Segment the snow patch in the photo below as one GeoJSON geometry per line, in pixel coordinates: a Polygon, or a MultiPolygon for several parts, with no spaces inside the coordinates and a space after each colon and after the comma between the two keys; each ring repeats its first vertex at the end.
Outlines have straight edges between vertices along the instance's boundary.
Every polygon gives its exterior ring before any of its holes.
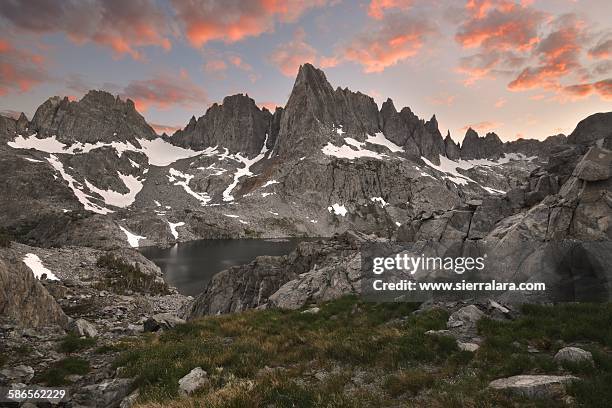
{"type": "Polygon", "coordinates": [[[380,204],[382,208],[383,208],[389,204],[381,197],[371,197],[371,201],[376,203],[376,202],[380,204]]]}
{"type": "Polygon", "coordinates": [[[404,152],[404,149],[386,138],[382,132],[377,132],[374,136],[368,135],[366,142],[383,146],[387,148],[392,152],[404,152]]]}
{"type": "Polygon", "coordinates": [[[89,200],[94,198],[86,194],[77,187],[77,181],[69,174],[65,171],[63,165],[55,155],[51,155],[47,160],[57,172],[59,172],[62,177],[68,184],[71,189],[78,200],[84,207],[86,210],[105,215],[114,212],[106,208],[98,205],[89,200]]]}
{"type": "Polygon", "coordinates": [[[38,256],[32,253],[27,253],[23,259],[24,264],[31,270],[34,275],[35,279],[41,279],[42,275],[46,273],[46,278],[49,280],[59,280],[57,276],[44,266],[42,262],[38,256]]]}
{"type": "Polygon", "coordinates": [[[257,156],[252,159],[247,158],[249,157],[244,157],[239,153],[231,156],[232,158],[238,161],[244,165],[244,167],[237,169],[234,175],[234,179],[232,183],[227,187],[223,193],[223,201],[229,202],[234,201],[234,197],[231,193],[238,184],[239,180],[244,176],[249,176],[253,174],[250,170],[251,166],[264,158],[268,150],[266,145],[267,143],[268,137],[267,134],[264,143],[260,152],[257,156]]]}
{"type": "Polygon", "coordinates": [[[169,226],[171,230],[171,232],[175,239],[178,239],[178,233],[177,228],[185,225],[185,223],[183,222],[173,223],[169,221],[168,222],[169,226]]]}
{"type": "Polygon", "coordinates": [[[170,176],[168,176],[169,181],[174,183],[175,186],[181,186],[187,193],[195,198],[201,202],[201,205],[205,205],[212,200],[206,191],[201,193],[193,191],[189,185],[190,180],[195,176],[183,173],[173,168],[169,169],[170,176]]]}
{"type": "Polygon", "coordinates": [[[264,188],[269,186],[271,185],[278,184],[280,183],[276,180],[271,180],[267,182],[261,187],[264,188]]]}
{"type": "Polygon", "coordinates": [[[345,206],[337,203],[327,208],[330,213],[334,213],[335,215],[339,215],[344,217],[347,213],[348,212],[345,206]]]}
{"type": "Polygon", "coordinates": [[[119,172],[117,174],[129,191],[128,193],[124,194],[116,192],[112,190],[102,190],[93,185],[87,180],[84,181],[89,190],[96,193],[102,197],[107,205],[111,205],[116,207],[125,208],[134,203],[137,195],[143,188],[143,183],[135,177],[131,175],[124,175],[119,172]]]}
{"type": "Polygon", "coordinates": [[[146,239],[146,237],[140,236],[137,235],[132,233],[125,228],[121,226],[119,228],[125,233],[128,242],[131,247],[135,248],[139,247],[139,241],[142,239],[146,239]]]}

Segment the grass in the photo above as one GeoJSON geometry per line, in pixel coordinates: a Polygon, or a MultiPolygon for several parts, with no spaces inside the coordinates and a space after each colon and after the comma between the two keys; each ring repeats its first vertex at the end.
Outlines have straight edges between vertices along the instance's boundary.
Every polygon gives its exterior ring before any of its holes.
{"type": "Polygon", "coordinates": [[[82,338],[73,334],[68,334],[60,343],[58,349],[60,352],[67,353],[72,353],[83,350],[93,347],[96,343],[96,338],[82,338]]]}
{"type": "Polygon", "coordinates": [[[49,386],[61,386],[69,383],[66,377],[73,374],[84,375],[90,371],[90,366],[88,361],[77,357],[67,357],[55,363],[36,378],[34,379],[35,383],[43,383],[49,386]]]}
{"type": "Polygon", "coordinates": [[[450,337],[425,335],[425,331],[445,328],[448,312],[435,309],[412,315],[418,305],[401,303],[376,304],[363,302],[354,297],[345,297],[322,305],[319,314],[305,314],[300,311],[265,310],[202,318],[177,327],[160,335],[147,334],[122,345],[124,349],[114,366],[124,366],[126,376],[134,377],[141,392],[140,405],[148,407],[176,406],[237,407],[246,406],[309,407],[429,406],[434,407],[563,407],[564,401],[529,401],[490,390],[486,387],[492,379],[518,374],[541,373],[552,374],[575,373],[585,379],[568,390],[579,406],[603,406],[612,399],[611,391],[604,385],[612,379],[612,363],[607,353],[612,312],[609,305],[526,306],[520,319],[502,322],[485,319],[479,323],[479,333],[485,341],[476,353],[458,351],[455,341],[450,337]],[[587,342],[596,359],[596,369],[583,366],[560,367],[551,359],[560,345],[559,340],[567,342],[587,342]],[[210,386],[189,399],[178,399],[178,380],[197,366],[209,373],[210,386]],[[542,347],[542,353],[532,354],[527,351],[527,345],[542,347]]]}
{"type": "Polygon", "coordinates": [[[116,293],[127,293],[128,291],[158,294],[164,294],[169,291],[165,283],[156,281],[155,277],[142,272],[138,266],[130,264],[115,256],[107,253],[98,257],[96,264],[98,267],[107,269],[109,272],[105,277],[103,282],[98,285],[98,289],[110,290],[116,293]]]}

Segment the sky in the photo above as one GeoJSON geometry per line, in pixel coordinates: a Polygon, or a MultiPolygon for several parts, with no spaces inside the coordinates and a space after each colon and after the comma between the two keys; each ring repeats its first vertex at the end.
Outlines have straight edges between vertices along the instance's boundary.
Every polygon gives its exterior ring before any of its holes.
{"type": "Polygon", "coordinates": [[[612,3],[608,0],[354,0],[63,0],[1,0],[0,5],[0,110],[4,115],[23,111],[30,118],[41,103],[54,94],[79,100],[89,89],[102,89],[134,101],[138,110],[158,132],[171,132],[186,125],[192,115],[201,116],[211,104],[235,93],[247,93],[261,107],[285,106],[299,66],[307,61],[324,70],[331,84],[368,94],[380,105],[390,97],[398,110],[405,106],[425,120],[436,114],[442,134],[449,130],[454,139],[461,142],[468,126],[482,134],[494,130],[505,142],[522,137],[540,139],[559,133],[570,133],[579,120],[595,112],[612,111],[612,3]]]}

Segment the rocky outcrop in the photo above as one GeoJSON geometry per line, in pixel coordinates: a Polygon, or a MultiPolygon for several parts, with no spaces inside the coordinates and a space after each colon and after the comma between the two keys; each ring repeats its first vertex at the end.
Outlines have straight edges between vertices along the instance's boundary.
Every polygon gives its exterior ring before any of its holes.
{"type": "Polygon", "coordinates": [[[459,144],[454,142],[450,135],[450,132],[448,132],[447,135],[444,140],[445,148],[445,153],[448,158],[452,160],[459,160],[461,157],[460,147],[459,144]]]}
{"type": "Polygon", "coordinates": [[[591,145],[596,144],[600,147],[604,147],[608,149],[612,149],[612,112],[608,112],[604,113],[597,113],[589,116],[579,122],[573,132],[568,137],[568,142],[573,144],[586,145],[591,145]]]}
{"type": "Polygon", "coordinates": [[[23,112],[17,119],[0,115],[0,141],[5,142],[14,138],[16,134],[22,133],[26,131],[29,125],[29,121],[23,112]]]}
{"type": "Polygon", "coordinates": [[[292,309],[299,308],[308,303],[315,303],[336,298],[348,293],[356,293],[357,281],[355,272],[359,270],[360,264],[357,251],[360,246],[366,242],[366,235],[348,232],[326,241],[302,242],[290,255],[279,257],[261,256],[249,264],[230,268],[215,275],[204,291],[182,309],[181,315],[188,319],[211,314],[238,312],[248,309],[275,306],[292,309]],[[350,272],[346,267],[346,258],[352,258],[350,272]]]}
{"type": "Polygon", "coordinates": [[[381,128],[385,136],[390,140],[398,145],[403,146],[408,156],[415,157],[425,157],[435,163],[439,163],[439,155],[445,155],[446,150],[445,143],[438,129],[437,121],[434,114],[430,121],[426,122],[419,118],[407,107],[403,108],[398,114],[391,99],[387,99],[382,105],[380,113],[381,128]]]}
{"type": "Polygon", "coordinates": [[[39,327],[57,325],[65,328],[68,323],[68,318],[54,299],[40,282],[36,279],[31,271],[19,260],[9,253],[0,260],[0,319],[24,327],[39,327]]]}
{"type": "Polygon", "coordinates": [[[502,156],[503,152],[503,143],[495,133],[487,133],[485,137],[479,137],[478,133],[471,128],[470,127],[467,131],[461,146],[461,158],[466,160],[473,159],[484,159],[482,158],[496,159],[502,156]]]}
{"type": "Polygon", "coordinates": [[[30,124],[29,132],[36,133],[41,137],[55,136],[59,140],[69,145],[76,142],[87,143],[123,141],[128,141],[138,147],[137,139],[151,139],[157,136],[154,131],[136,110],[133,102],[128,99],[124,101],[118,96],[116,97],[107,92],[90,90],[80,101],[71,101],[67,98],[53,97],[49,99],[38,108],[30,124]]]}
{"type": "Polygon", "coordinates": [[[262,149],[264,142],[274,127],[274,120],[279,121],[266,109],[259,109],[254,100],[243,94],[224,97],[222,104],[214,104],[197,120],[193,117],[185,128],[176,132],[166,139],[176,145],[191,148],[195,150],[202,150],[208,147],[217,146],[228,149],[232,152],[241,152],[250,157],[257,155],[262,149]]]}
{"type": "Polygon", "coordinates": [[[500,379],[492,381],[489,385],[490,388],[497,390],[508,392],[512,394],[527,398],[536,399],[548,399],[564,395],[565,385],[578,380],[576,376],[532,375],[519,375],[500,379]]]}

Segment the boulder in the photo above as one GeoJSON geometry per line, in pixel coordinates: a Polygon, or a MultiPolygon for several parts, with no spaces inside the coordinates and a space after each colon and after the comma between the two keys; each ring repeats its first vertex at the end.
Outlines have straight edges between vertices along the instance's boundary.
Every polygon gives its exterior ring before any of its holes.
{"type": "Polygon", "coordinates": [[[209,380],[207,372],[200,367],[196,367],[178,381],[179,385],[179,394],[183,396],[187,396],[192,394],[197,390],[209,384],[210,380],[209,380]]]}
{"type": "Polygon", "coordinates": [[[144,323],[144,331],[149,332],[155,332],[161,330],[167,330],[172,328],[179,324],[185,323],[186,321],[172,314],[168,313],[161,313],[152,316],[147,319],[144,323]]]}
{"type": "Polygon", "coordinates": [[[562,395],[564,391],[565,385],[578,379],[577,377],[568,375],[564,376],[546,375],[518,375],[510,377],[494,380],[489,385],[489,387],[498,390],[506,391],[519,396],[530,398],[544,399],[562,395]]]}
{"type": "Polygon", "coordinates": [[[0,378],[3,378],[8,383],[28,383],[33,377],[35,372],[33,368],[29,366],[25,365],[18,365],[18,366],[7,368],[0,370],[0,378]]]}
{"type": "Polygon", "coordinates": [[[477,306],[473,305],[468,305],[451,314],[448,320],[447,325],[449,329],[461,327],[462,328],[475,328],[476,324],[484,315],[484,314],[477,306]]]}
{"type": "Polygon", "coordinates": [[[74,334],[80,337],[88,337],[92,338],[97,336],[97,331],[94,325],[84,319],[79,318],[70,322],[68,326],[68,330],[74,334]]]}
{"type": "Polygon", "coordinates": [[[457,347],[458,345],[459,350],[464,351],[474,352],[478,350],[480,347],[479,345],[475,343],[463,342],[457,342],[457,347]]]}
{"type": "Polygon", "coordinates": [[[592,353],[577,347],[564,347],[557,352],[554,357],[554,361],[558,363],[562,363],[566,362],[573,363],[581,363],[585,362],[587,363],[594,364],[593,360],[592,353]]]}

